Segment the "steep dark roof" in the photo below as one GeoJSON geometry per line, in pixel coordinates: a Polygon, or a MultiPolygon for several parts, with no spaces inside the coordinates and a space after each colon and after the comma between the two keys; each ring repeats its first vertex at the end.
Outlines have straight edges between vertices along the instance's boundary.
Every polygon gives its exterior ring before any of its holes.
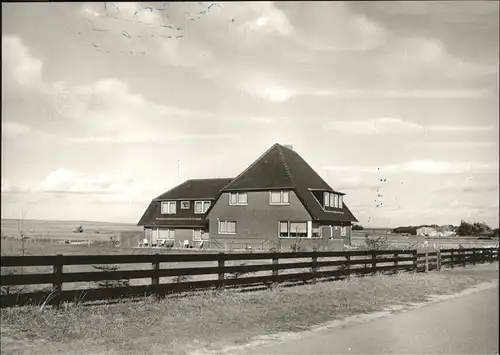
{"type": "Polygon", "coordinates": [[[158,226],[181,227],[205,227],[207,222],[203,219],[204,215],[194,213],[194,200],[208,200],[212,201],[212,206],[215,202],[214,200],[219,196],[219,191],[233,179],[227,178],[219,178],[217,179],[194,179],[188,180],[155,198],[151,202],[138,223],[139,226],[158,226]],[[191,201],[189,208],[185,210],[180,208],[180,202],[177,202],[177,212],[175,215],[161,214],[161,201],[165,200],[174,200],[178,201],[187,200],[191,201]]]}
{"type": "Polygon", "coordinates": [[[153,199],[156,200],[177,200],[184,199],[182,200],[197,199],[216,199],[220,190],[233,180],[233,178],[216,178],[212,179],[190,179],[153,199]]]}
{"type": "Polygon", "coordinates": [[[258,190],[287,188],[293,189],[313,219],[323,221],[357,222],[357,220],[351,212],[345,203],[343,203],[343,208],[336,212],[326,212],[310,190],[322,190],[335,192],[309,165],[298,153],[291,149],[279,144],[275,144],[262,155],[244,171],[226,186],[222,191],[226,192],[238,190],[258,190]]]}

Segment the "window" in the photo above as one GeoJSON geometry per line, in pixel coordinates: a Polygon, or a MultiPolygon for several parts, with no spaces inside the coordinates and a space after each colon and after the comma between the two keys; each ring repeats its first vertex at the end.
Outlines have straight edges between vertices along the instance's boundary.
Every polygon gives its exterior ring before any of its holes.
{"type": "Polygon", "coordinates": [[[289,237],[289,235],[288,222],[279,222],[280,229],[279,234],[280,237],[289,237]]]}
{"type": "Polygon", "coordinates": [[[341,226],[341,236],[344,237],[347,235],[347,229],[344,225],[342,228],[341,226]]]}
{"type": "Polygon", "coordinates": [[[325,192],[324,195],[324,205],[325,207],[329,207],[330,205],[330,194],[327,192],[325,192]]]}
{"type": "Polygon", "coordinates": [[[166,202],[161,202],[161,213],[164,214],[175,214],[176,212],[176,202],[174,201],[164,201],[166,202]]]}
{"type": "Polygon", "coordinates": [[[279,237],[284,238],[307,238],[307,222],[297,222],[279,221],[279,237]]]}
{"type": "Polygon", "coordinates": [[[336,194],[334,194],[334,203],[332,207],[334,207],[338,208],[338,195],[336,194]]]}
{"type": "Polygon", "coordinates": [[[181,209],[189,209],[190,207],[190,201],[181,201],[181,209]]]}
{"type": "Polygon", "coordinates": [[[293,237],[297,237],[306,238],[307,236],[307,223],[305,222],[291,222],[290,225],[290,236],[293,237]]]}
{"type": "Polygon", "coordinates": [[[289,204],[289,192],[287,191],[271,191],[270,194],[270,204],[273,205],[285,205],[289,204]]]}
{"type": "Polygon", "coordinates": [[[238,192],[234,193],[231,193],[230,196],[229,204],[232,205],[247,205],[247,193],[245,192],[238,192]]]}
{"type": "Polygon", "coordinates": [[[173,229],[159,229],[158,232],[159,230],[158,240],[174,240],[175,238],[175,230],[173,229]]]}
{"type": "Polygon", "coordinates": [[[338,206],[339,208],[343,208],[343,196],[341,195],[339,195],[339,202],[338,206]]]}
{"type": "Polygon", "coordinates": [[[218,224],[218,233],[221,234],[236,234],[236,222],[234,221],[219,221],[218,224]]]}
{"type": "Polygon", "coordinates": [[[202,239],[202,234],[203,234],[201,230],[195,230],[194,228],[193,233],[193,241],[201,241],[202,239]]]}
{"type": "Polygon", "coordinates": [[[211,202],[209,201],[195,201],[195,206],[194,213],[197,214],[202,214],[206,212],[210,206],[211,202]]]}

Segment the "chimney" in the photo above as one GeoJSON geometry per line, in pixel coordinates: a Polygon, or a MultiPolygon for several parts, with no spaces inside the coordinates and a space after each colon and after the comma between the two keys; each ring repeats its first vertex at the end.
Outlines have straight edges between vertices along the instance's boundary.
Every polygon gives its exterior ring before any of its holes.
{"type": "Polygon", "coordinates": [[[293,145],[289,144],[285,144],[284,147],[289,149],[292,150],[293,150],[293,145]]]}

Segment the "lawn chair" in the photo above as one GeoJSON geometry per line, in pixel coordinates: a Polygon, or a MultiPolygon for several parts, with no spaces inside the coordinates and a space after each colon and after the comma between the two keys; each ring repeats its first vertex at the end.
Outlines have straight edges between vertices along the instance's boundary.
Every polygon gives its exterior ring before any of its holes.
{"type": "Polygon", "coordinates": [[[189,248],[190,246],[189,240],[184,240],[183,248],[184,247],[185,248],[189,248]]]}

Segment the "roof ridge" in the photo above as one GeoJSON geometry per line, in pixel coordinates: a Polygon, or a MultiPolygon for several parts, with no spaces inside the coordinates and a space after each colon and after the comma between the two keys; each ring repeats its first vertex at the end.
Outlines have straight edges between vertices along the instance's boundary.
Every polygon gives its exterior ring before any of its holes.
{"type": "Polygon", "coordinates": [[[278,144],[278,147],[280,159],[283,163],[285,168],[285,171],[291,183],[295,188],[296,185],[293,176],[287,162],[285,158],[282,150],[282,146],[278,144]]]}
{"type": "Polygon", "coordinates": [[[280,146],[279,145],[278,143],[275,143],[267,150],[256,159],[255,159],[253,163],[251,164],[244,170],[239,174],[232,180],[219,191],[223,191],[225,189],[240,177],[253,167],[257,162],[261,160],[261,158],[267,154],[269,152],[276,146],[280,146]]]}

